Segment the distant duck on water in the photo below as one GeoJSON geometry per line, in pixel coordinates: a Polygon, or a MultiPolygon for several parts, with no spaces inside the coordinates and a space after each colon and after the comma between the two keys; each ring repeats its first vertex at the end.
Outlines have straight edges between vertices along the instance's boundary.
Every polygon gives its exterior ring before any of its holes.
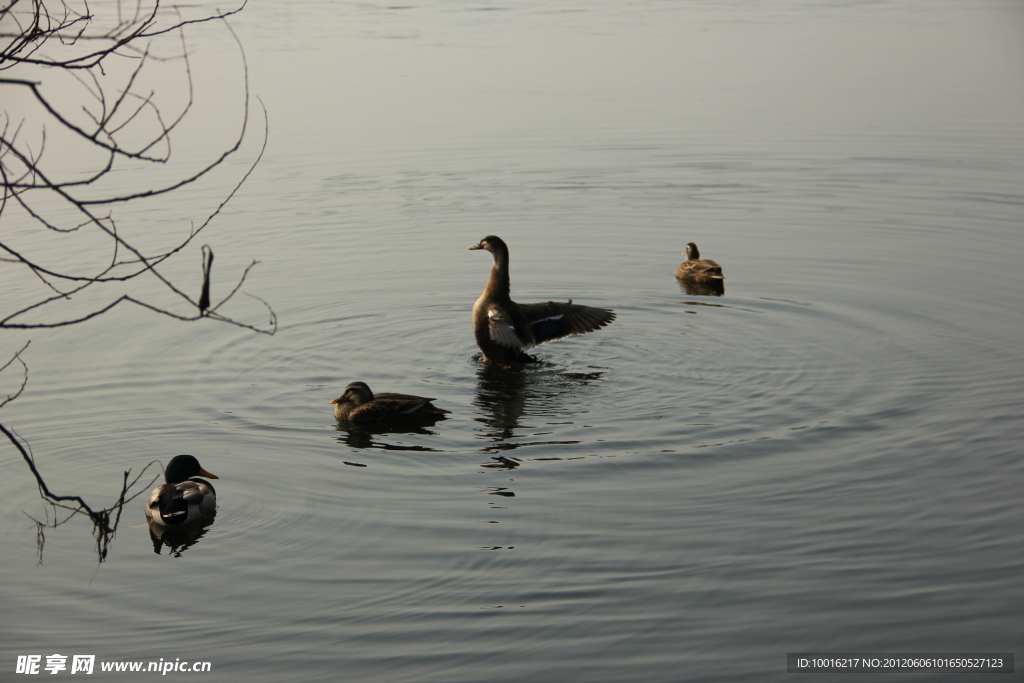
{"type": "Polygon", "coordinates": [[[692,242],[687,245],[684,254],[687,258],[675,271],[676,277],[683,280],[703,281],[724,280],[724,276],[720,265],[712,260],[700,259],[700,254],[696,244],[692,242]]]}
{"type": "Polygon", "coordinates": [[[519,304],[510,298],[509,253],[507,245],[500,237],[490,235],[468,249],[473,250],[486,250],[493,254],[494,263],[485,289],[473,307],[472,317],[475,337],[486,361],[501,365],[509,365],[537,360],[524,352],[542,343],[576,334],[582,334],[596,330],[612,322],[616,316],[611,310],[563,302],[548,301],[543,303],[519,304]]]}
{"type": "Polygon", "coordinates": [[[198,478],[200,475],[212,479],[218,479],[218,477],[202,468],[196,458],[191,455],[178,455],[170,460],[165,470],[165,483],[157,487],[152,491],[146,510],[147,516],[153,524],[164,526],[174,526],[191,525],[212,520],[216,509],[215,489],[209,481],[198,478]]]}
{"type": "Polygon", "coordinates": [[[386,392],[374,394],[365,382],[357,381],[349,384],[339,398],[329,401],[335,405],[334,415],[336,420],[357,423],[371,423],[420,419],[431,420],[441,419],[451,411],[436,407],[431,402],[437,399],[404,394],[386,392]]]}

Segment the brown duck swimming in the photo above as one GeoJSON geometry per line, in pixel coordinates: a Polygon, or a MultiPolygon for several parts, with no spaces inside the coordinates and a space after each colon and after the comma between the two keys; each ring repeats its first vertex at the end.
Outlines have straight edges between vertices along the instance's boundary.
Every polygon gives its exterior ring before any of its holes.
{"type": "Polygon", "coordinates": [[[549,301],[544,303],[518,304],[510,299],[509,248],[500,237],[490,235],[468,249],[473,250],[483,249],[492,253],[494,261],[489,281],[473,308],[473,324],[475,337],[486,361],[502,365],[537,361],[525,352],[538,344],[576,334],[583,334],[600,328],[612,322],[616,316],[611,310],[562,302],[549,301]]]}
{"type": "Polygon", "coordinates": [[[437,399],[404,394],[386,392],[374,394],[364,382],[358,381],[348,384],[342,396],[329,402],[336,405],[334,415],[337,420],[358,423],[382,422],[417,419],[439,419],[451,412],[437,407],[430,402],[437,399]]]}
{"type": "Polygon", "coordinates": [[[682,253],[688,258],[674,271],[678,279],[699,281],[724,280],[721,266],[713,260],[701,260],[697,245],[692,242],[686,245],[686,251],[682,253]]]}
{"type": "Polygon", "coordinates": [[[212,519],[216,509],[215,490],[211,483],[203,479],[198,479],[199,475],[214,479],[218,477],[202,468],[196,458],[191,455],[178,455],[170,460],[165,470],[165,484],[159,486],[152,491],[145,513],[152,523],[164,526],[191,525],[208,521],[212,519]]]}

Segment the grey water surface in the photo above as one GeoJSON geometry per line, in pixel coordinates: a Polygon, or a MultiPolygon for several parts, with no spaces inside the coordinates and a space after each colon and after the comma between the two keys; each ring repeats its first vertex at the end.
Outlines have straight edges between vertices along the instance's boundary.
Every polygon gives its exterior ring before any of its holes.
{"type": "MultiPolygon", "coordinates": [[[[29,474],[11,448],[2,450],[2,679],[11,680],[17,655],[95,654],[98,660],[211,661],[210,681],[782,681],[788,652],[1012,652],[1024,656],[1024,429],[1024,6],[1012,0],[568,2],[461,0],[402,4],[310,1],[250,4],[230,22],[246,52],[251,90],[268,110],[268,149],[250,178],[201,237],[215,249],[214,287],[222,296],[252,259],[260,260],[243,287],[271,304],[281,324],[274,337],[212,322],[183,323],[127,306],[78,326],[4,337],[4,361],[28,339],[29,385],[1,416],[28,441],[51,488],[106,503],[117,498],[123,471],[190,452],[218,476],[218,518],[200,539],[176,553],[150,538],[140,498],[129,505],[106,562],[98,564],[89,525],[79,520],[48,532],[40,566],[31,516],[47,514],[29,474]],[[479,364],[468,315],[489,274],[490,255],[466,248],[492,233],[510,246],[513,297],[520,301],[566,300],[615,309],[618,320],[599,332],[539,346],[535,366],[505,370],[479,364]],[[378,433],[339,429],[328,402],[356,379],[375,389],[431,396],[453,415],[431,427],[378,433]],[[672,276],[690,240],[725,269],[723,296],[689,292],[672,276]]],[[[221,25],[200,25],[190,35],[199,120],[184,164],[237,125],[242,68],[238,47],[221,25]]],[[[202,185],[124,212],[125,220],[177,235],[214,209],[260,151],[264,126],[256,100],[240,153],[202,185]]],[[[256,326],[267,323],[263,305],[241,295],[221,312],[256,326]]],[[[169,270],[199,283],[198,243],[169,270]]],[[[1006,680],[1008,675],[927,675],[928,680],[1006,680]]],[[[0,269],[4,291],[28,287],[23,275],[0,269]]],[[[5,373],[5,396],[21,379],[5,373]]]]}

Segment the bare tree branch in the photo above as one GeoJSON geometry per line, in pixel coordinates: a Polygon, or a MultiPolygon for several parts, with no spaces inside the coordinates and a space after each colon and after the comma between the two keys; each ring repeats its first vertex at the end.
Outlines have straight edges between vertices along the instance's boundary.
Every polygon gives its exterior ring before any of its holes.
{"type": "MultiPolygon", "coordinates": [[[[123,207],[172,193],[207,177],[241,149],[248,127],[251,104],[245,51],[227,19],[245,7],[185,18],[182,9],[164,10],[160,0],[137,0],[126,7],[120,1],[105,5],[107,15],[96,14],[86,0],[9,0],[0,6],[0,74],[0,92],[28,92],[33,97],[20,99],[38,114],[12,115],[8,109],[0,113],[0,220],[17,228],[0,232],[0,267],[8,274],[25,273],[31,286],[27,299],[0,299],[0,330],[48,329],[73,325],[97,318],[126,302],[183,322],[211,319],[268,335],[277,332],[277,316],[265,300],[248,293],[270,312],[267,324],[238,321],[220,312],[241,290],[257,261],[250,262],[224,297],[214,304],[211,279],[213,248],[204,244],[200,286],[180,284],[162,272],[169,259],[185,250],[237,194],[263,156],[270,133],[264,106],[264,134],[261,150],[226,196],[197,224],[190,220],[179,235],[156,247],[142,245],[138,219],[124,221],[123,207]],[[220,23],[236,43],[240,57],[241,111],[237,132],[195,169],[146,185],[123,187],[125,178],[145,183],[147,169],[166,166],[196,101],[192,60],[186,40],[186,29],[213,22],[220,23]],[[139,277],[182,300],[184,311],[153,303],[131,291],[112,294],[70,313],[62,307],[88,289],[133,284],[139,277]],[[177,62],[186,90],[167,116],[161,105],[165,81],[151,73],[154,68],[174,68],[177,62]],[[52,170],[47,152],[49,145],[66,149],[65,140],[83,147],[77,168],[52,170]],[[88,258],[64,240],[84,240],[105,246],[98,258],[88,258]],[[34,240],[17,240],[32,227],[34,240]],[[81,95],[69,103],[69,93],[81,95]]],[[[154,461],[132,479],[130,470],[124,471],[118,500],[105,508],[92,507],[79,495],[56,495],[45,482],[27,441],[1,423],[0,432],[22,457],[49,507],[45,520],[35,519],[40,563],[47,529],[54,529],[80,514],[91,519],[99,562],[105,561],[125,504],[143,494],[149,486],[135,487],[154,461]]],[[[28,387],[27,343],[0,367],[0,375],[21,365],[21,381],[0,403],[0,409],[17,399],[28,387]]]]}
{"type": "MultiPolygon", "coordinates": [[[[121,235],[113,214],[97,214],[92,207],[108,204],[123,204],[170,193],[203,178],[239,150],[247,130],[249,105],[248,68],[240,41],[224,19],[239,9],[196,20],[179,19],[168,27],[158,28],[155,23],[160,1],[154,0],[151,10],[141,14],[139,5],[133,18],[121,21],[113,31],[92,36],[121,36],[106,48],[109,57],[119,47],[132,44],[123,37],[150,38],[178,30],[188,99],[170,123],[166,123],[150,93],[136,93],[133,89],[151,53],[148,47],[141,50],[138,60],[114,99],[106,96],[100,72],[94,69],[87,73],[94,86],[89,89],[100,111],[88,113],[95,130],[88,131],[71,121],[46,97],[39,80],[0,78],[0,87],[27,87],[54,122],[104,154],[106,160],[86,177],[67,180],[55,179],[41,168],[43,143],[37,153],[17,140],[23,125],[19,123],[10,136],[11,122],[8,116],[0,140],[0,178],[4,192],[0,198],[0,215],[9,210],[11,202],[42,227],[54,233],[74,233],[90,227],[109,238],[112,250],[106,264],[89,273],[75,273],[62,266],[43,262],[0,239],[1,262],[20,264],[46,285],[53,294],[0,315],[0,329],[48,328],[81,322],[103,314],[122,301],[131,301],[179,319],[196,319],[191,315],[173,314],[160,307],[142,302],[132,295],[121,295],[87,313],[54,320],[23,320],[27,313],[37,314],[51,303],[66,300],[96,283],[126,282],[146,272],[190,305],[205,311],[156,267],[186,247],[222,210],[261,159],[267,140],[266,111],[263,149],[233,190],[198,227],[193,226],[175,247],[149,254],[121,235]],[[238,46],[242,62],[243,114],[237,137],[224,150],[197,171],[159,187],[103,196],[81,196],[76,189],[92,186],[117,168],[117,159],[162,164],[169,159],[171,134],[193,106],[192,74],[183,30],[184,26],[220,19],[238,46]],[[152,110],[156,124],[152,135],[134,150],[122,146],[117,137],[145,110],[152,110]],[[53,209],[54,199],[81,217],[71,221],[53,209]],[[118,116],[129,96],[140,103],[120,120],[118,116]],[[166,145],[165,155],[151,156],[147,152],[160,142],[166,145]],[[59,282],[76,283],[69,289],[59,282]]],[[[82,20],[93,18],[88,12],[74,12],[69,8],[57,19],[37,0],[33,22],[36,41],[55,36],[73,45],[84,33],[68,39],[64,27],[70,22],[83,31],[82,20]]],[[[0,65],[18,57],[16,47],[0,53],[0,65]]],[[[276,327],[237,323],[272,335],[276,327]]],[[[49,68],[66,68],[65,60],[46,63],[49,68]]],[[[0,17],[12,12],[15,3],[0,11],[0,17]]],[[[220,313],[212,318],[234,323],[220,313]]],[[[45,143],[45,128],[40,142],[45,143]]]]}

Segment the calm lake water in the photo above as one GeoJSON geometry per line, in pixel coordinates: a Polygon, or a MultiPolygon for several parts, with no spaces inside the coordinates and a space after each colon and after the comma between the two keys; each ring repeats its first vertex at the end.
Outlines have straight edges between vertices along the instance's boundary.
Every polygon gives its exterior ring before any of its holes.
{"type": "MultiPolygon", "coordinates": [[[[252,3],[230,22],[247,54],[251,90],[269,112],[267,152],[243,188],[201,237],[215,249],[214,296],[223,296],[253,259],[260,261],[243,288],[271,304],[281,323],[274,337],[212,322],[182,323],[127,306],[75,328],[4,334],[2,363],[28,339],[29,387],[1,416],[29,442],[51,489],[104,505],[117,499],[123,471],[189,452],[219,476],[217,520],[197,542],[176,553],[150,539],[140,498],[129,505],[106,562],[98,564],[89,525],[80,519],[48,532],[40,565],[32,520],[47,514],[28,472],[12,448],[3,448],[1,678],[10,680],[18,655],[95,654],[98,661],[210,661],[209,681],[783,681],[787,652],[1024,652],[1024,465],[1020,449],[1024,408],[1024,116],[1024,6],[1013,0],[701,2],[310,2],[252,3]],[[466,248],[493,233],[511,246],[512,297],[525,302],[557,299],[615,309],[618,319],[604,330],[538,347],[538,365],[509,371],[480,365],[468,316],[489,274],[490,255],[466,248]],[[329,403],[353,379],[379,390],[430,395],[453,416],[428,429],[378,433],[339,430],[329,403]],[[689,240],[725,268],[724,296],[690,294],[672,275],[689,240]]],[[[239,49],[223,25],[203,24],[188,32],[198,102],[167,175],[195,166],[238,130],[242,72],[239,49]]],[[[139,240],[174,240],[211,212],[258,155],[265,124],[256,101],[240,152],[205,182],[149,203],[114,208],[139,240]]],[[[199,242],[166,268],[167,275],[199,288],[199,242]]],[[[221,311],[247,324],[266,325],[263,305],[241,295],[221,311]]],[[[0,263],[5,299],[32,295],[36,282],[0,263]]],[[[928,680],[1005,680],[1009,675],[927,675],[928,680]]],[[[51,248],[72,260],[90,248],[67,241],[51,248]]],[[[134,292],[174,306],[157,287],[140,282],[134,292]]],[[[0,389],[12,394],[21,378],[8,369],[0,389]]],[[[31,227],[5,213],[4,234],[31,227]]]]}

